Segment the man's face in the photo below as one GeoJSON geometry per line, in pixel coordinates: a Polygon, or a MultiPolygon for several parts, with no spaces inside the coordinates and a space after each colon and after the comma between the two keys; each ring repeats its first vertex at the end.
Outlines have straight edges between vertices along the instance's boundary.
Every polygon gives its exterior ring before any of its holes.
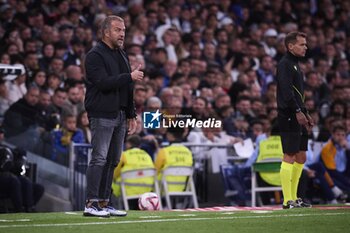
{"type": "Polygon", "coordinates": [[[241,101],[237,103],[237,108],[240,112],[244,114],[248,114],[249,111],[251,107],[251,104],[249,100],[241,100],[241,101]]]}
{"type": "Polygon", "coordinates": [[[136,105],[140,106],[141,105],[142,107],[146,99],[146,91],[142,89],[139,89],[135,91],[135,93],[134,100],[136,105]]]}
{"type": "Polygon", "coordinates": [[[64,64],[63,60],[59,59],[54,59],[51,64],[51,67],[52,71],[58,73],[62,71],[64,64]]]}
{"type": "Polygon", "coordinates": [[[51,96],[47,93],[41,93],[39,98],[39,102],[42,106],[47,107],[51,104],[51,96]]]}
{"type": "Polygon", "coordinates": [[[67,94],[68,93],[59,91],[57,92],[53,95],[52,101],[55,105],[60,107],[63,106],[63,105],[67,98],[67,94]]]}
{"type": "Polygon", "coordinates": [[[70,101],[74,104],[76,104],[80,102],[80,92],[78,88],[79,87],[73,87],[69,89],[68,93],[68,97],[70,101]]]}
{"type": "Polygon", "coordinates": [[[346,135],[345,131],[342,130],[338,130],[334,132],[332,136],[333,136],[333,138],[336,143],[340,143],[345,140],[346,140],[346,135]]]}
{"type": "Polygon", "coordinates": [[[304,57],[306,53],[307,47],[306,38],[299,36],[297,36],[297,40],[295,44],[289,43],[289,51],[294,55],[298,57],[304,57]]]}
{"type": "Polygon", "coordinates": [[[120,21],[114,20],[111,23],[110,28],[105,31],[107,32],[105,32],[107,37],[106,37],[107,39],[111,44],[114,48],[121,48],[123,45],[124,44],[125,32],[126,29],[124,23],[120,21]]]}
{"type": "Polygon", "coordinates": [[[193,104],[193,111],[197,113],[203,113],[205,110],[205,106],[206,108],[204,100],[200,99],[196,99],[193,104]]]}
{"type": "Polygon", "coordinates": [[[26,93],[25,98],[28,104],[32,106],[35,106],[39,101],[39,97],[40,93],[38,89],[32,89],[30,90],[26,93]]]}
{"type": "Polygon", "coordinates": [[[271,57],[267,56],[262,60],[262,64],[261,65],[263,69],[267,71],[271,71],[273,68],[273,61],[271,57]]]}

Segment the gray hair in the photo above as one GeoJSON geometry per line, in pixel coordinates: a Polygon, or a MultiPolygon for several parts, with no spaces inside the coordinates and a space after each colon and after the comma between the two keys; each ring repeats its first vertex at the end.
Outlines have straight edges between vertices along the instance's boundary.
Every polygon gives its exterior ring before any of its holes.
{"type": "Polygon", "coordinates": [[[124,22],[124,19],[119,16],[113,15],[109,15],[111,16],[107,16],[102,22],[100,26],[100,29],[102,33],[102,35],[104,35],[104,31],[110,28],[112,20],[113,21],[117,21],[124,22]]]}
{"type": "Polygon", "coordinates": [[[149,97],[146,103],[146,106],[149,106],[154,103],[154,104],[158,104],[160,107],[161,109],[162,105],[162,102],[158,97],[154,96],[150,97],[149,97]]]}

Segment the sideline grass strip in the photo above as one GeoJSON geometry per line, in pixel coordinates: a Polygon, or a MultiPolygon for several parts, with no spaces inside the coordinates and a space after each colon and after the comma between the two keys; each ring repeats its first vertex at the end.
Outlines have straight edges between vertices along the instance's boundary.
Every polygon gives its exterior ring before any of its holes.
{"type": "Polygon", "coordinates": [[[306,209],[300,209],[298,210],[254,212],[247,211],[243,212],[166,212],[162,211],[156,212],[152,212],[130,211],[128,217],[103,219],[97,218],[85,218],[81,216],[81,212],[73,212],[69,214],[61,213],[14,214],[0,215],[0,232],[12,233],[13,232],[28,232],[33,233],[40,232],[57,233],[96,232],[100,233],[133,232],[153,233],[168,232],[201,232],[208,233],[234,231],[235,232],[279,232],[283,231],[300,232],[346,232],[350,226],[350,210],[328,210],[306,209]]]}

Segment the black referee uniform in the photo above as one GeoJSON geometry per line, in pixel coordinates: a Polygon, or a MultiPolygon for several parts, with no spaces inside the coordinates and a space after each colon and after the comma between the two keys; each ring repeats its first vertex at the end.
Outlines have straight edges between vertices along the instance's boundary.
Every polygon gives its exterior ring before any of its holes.
{"type": "Polygon", "coordinates": [[[298,63],[299,59],[288,51],[282,58],[278,64],[277,69],[277,96],[278,120],[283,150],[284,154],[293,154],[298,152],[307,150],[308,134],[305,126],[300,126],[296,118],[296,113],[300,111],[306,114],[306,109],[304,105],[304,98],[303,75],[298,63]]]}

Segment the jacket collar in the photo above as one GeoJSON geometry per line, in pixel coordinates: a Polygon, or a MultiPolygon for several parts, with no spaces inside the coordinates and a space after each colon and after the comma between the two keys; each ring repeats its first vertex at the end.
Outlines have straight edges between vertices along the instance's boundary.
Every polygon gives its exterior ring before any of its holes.
{"type": "Polygon", "coordinates": [[[298,57],[294,55],[290,52],[288,50],[287,55],[287,57],[293,61],[298,62],[299,61],[299,57],[298,57]]]}
{"type": "Polygon", "coordinates": [[[106,43],[101,40],[97,43],[100,45],[100,46],[110,51],[115,51],[115,50],[109,47],[106,43]]]}
{"type": "Polygon", "coordinates": [[[286,55],[289,59],[295,62],[298,62],[299,60],[299,58],[291,53],[291,52],[288,51],[286,55]]]}

